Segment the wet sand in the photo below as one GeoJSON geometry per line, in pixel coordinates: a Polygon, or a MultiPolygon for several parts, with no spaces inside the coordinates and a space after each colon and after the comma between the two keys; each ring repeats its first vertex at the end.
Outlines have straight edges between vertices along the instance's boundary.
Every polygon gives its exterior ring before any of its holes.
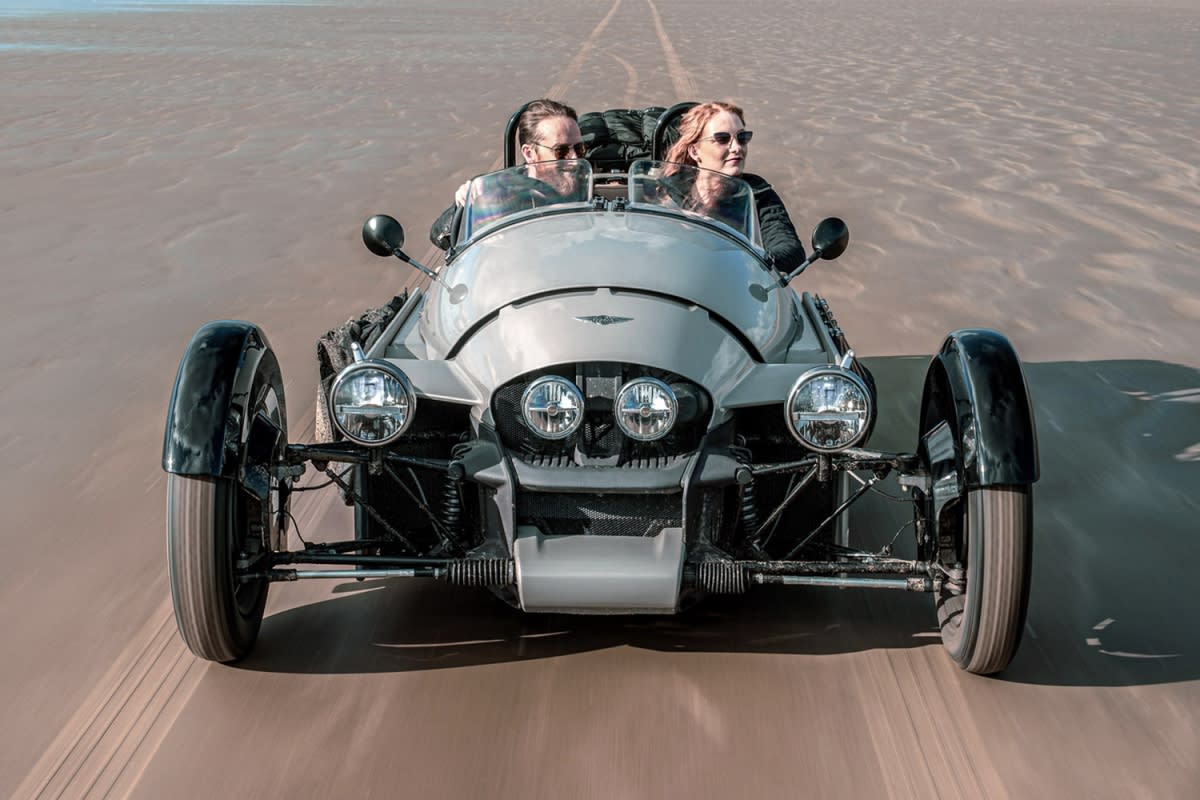
{"type": "MultiPolygon", "coordinates": [[[[626,0],[563,9],[561,3],[414,2],[406,11],[358,0],[330,6],[237,6],[165,12],[6,18],[0,33],[0,342],[0,451],[12,468],[0,491],[7,573],[0,583],[0,796],[468,796],[517,792],[538,797],[718,796],[742,793],[839,795],[1194,797],[1200,790],[1200,606],[1190,565],[1200,556],[1200,355],[1200,100],[1184,77],[1196,71],[1200,11],[1171,0],[1097,7],[1088,2],[729,3],[626,0]],[[982,325],[1004,330],[1028,364],[1042,451],[1031,628],[1011,669],[999,680],[960,675],[939,650],[927,597],[847,592],[764,592],[712,603],[685,617],[653,620],[519,617],[483,595],[437,585],[313,583],[275,587],[257,653],[236,669],[197,662],[181,647],[170,614],[163,544],[162,421],[179,357],[196,326],[212,318],[249,318],[266,328],[284,369],[292,439],[311,435],[317,336],[414,281],[414,271],[369,255],[358,238],[365,217],[387,211],[407,225],[412,255],[429,256],[425,230],[462,180],[497,163],[503,121],[520,102],[547,93],[587,110],[713,97],[739,100],[756,135],[749,167],[774,183],[801,231],[833,213],[850,222],[851,249],[806,271],[799,288],[822,293],[889,393],[877,445],[909,449],[924,361],[951,328],[982,325]],[[713,36],[713,26],[736,12],[741,35],[713,36]]],[[[294,509],[305,533],[346,530],[341,503],[309,494],[294,509]]],[[[878,499],[853,524],[889,538],[907,512],[878,499]]]]}

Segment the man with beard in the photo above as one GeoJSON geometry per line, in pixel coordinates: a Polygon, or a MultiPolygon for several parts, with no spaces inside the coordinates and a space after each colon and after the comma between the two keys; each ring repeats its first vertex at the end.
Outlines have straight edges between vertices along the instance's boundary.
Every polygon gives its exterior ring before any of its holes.
{"type": "Polygon", "coordinates": [[[456,218],[460,208],[467,206],[468,192],[476,192],[470,196],[470,227],[475,229],[493,219],[528,208],[587,199],[579,194],[587,188],[580,185],[578,170],[571,165],[558,163],[570,159],[583,159],[588,147],[583,143],[576,112],[569,106],[550,99],[539,99],[528,104],[518,121],[517,138],[525,165],[524,169],[510,169],[472,187],[470,180],[456,190],[455,203],[440,215],[431,228],[430,238],[435,245],[444,250],[450,248],[456,218]]]}

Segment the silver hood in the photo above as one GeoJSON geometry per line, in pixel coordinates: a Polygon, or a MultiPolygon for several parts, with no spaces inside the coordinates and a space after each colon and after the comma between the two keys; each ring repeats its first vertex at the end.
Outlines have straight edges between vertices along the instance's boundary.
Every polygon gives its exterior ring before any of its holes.
{"type": "MultiPolygon", "coordinates": [[[[620,213],[586,211],[536,217],[501,229],[470,245],[440,272],[443,283],[432,286],[420,327],[431,358],[442,358],[463,347],[476,330],[505,308],[541,296],[578,292],[591,295],[600,287],[613,289],[608,301],[595,307],[593,316],[626,317],[626,298],[635,294],[667,296],[710,312],[729,330],[739,332],[753,359],[778,360],[796,332],[791,293],[780,288],[777,276],[746,245],[684,218],[632,212],[620,213]]],[[[575,330],[581,343],[605,326],[580,322],[575,330]]]]}
{"type": "Polygon", "coordinates": [[[643,294],[614,295],[610,290],[600,289],[581,293],[545,296],[504,309],[467,340],[452,363],[475,384],[477,396],[488,397],[496,387],[535,369],[572,362],[621,362],[668,370],[707,388],[718,404],[755,365],[744,345],[701,308],[643,294]],[[626,321],[601,325],[586,320],[616,305],[626,321]]]}

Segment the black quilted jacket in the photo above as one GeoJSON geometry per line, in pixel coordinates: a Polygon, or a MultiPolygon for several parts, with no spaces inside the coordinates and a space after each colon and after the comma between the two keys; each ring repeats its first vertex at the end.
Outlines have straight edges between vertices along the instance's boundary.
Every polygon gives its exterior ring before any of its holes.
{"type": "Polygon", "coordinates": [[[754,193],[763,244],[766,251],[773,258],[775,269],[787,273],[795,269],[805,259],[805,249],[798,237],[782,200],[767,181],[758,175],[746,173],[741,176],[751,187],[754,193]]]}

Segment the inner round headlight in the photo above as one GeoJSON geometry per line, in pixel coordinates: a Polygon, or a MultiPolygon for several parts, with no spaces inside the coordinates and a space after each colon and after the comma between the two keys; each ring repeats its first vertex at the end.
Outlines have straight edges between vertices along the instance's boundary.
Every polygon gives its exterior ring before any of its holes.
{"type": "Polygon", "coordinates": [[[802,444],[819,452],[831,452],[847,448],[858,442],[868,430],[873,409],[871,396],[863,380],[857,374],[845,369],[831,366],[814,369],[801,376],[791,391],[785,408],[790,431],[802,444]]]}
{"type": "Polygon", "coordinates": [[[566,438],[573,434],[582,423],[584,411],[584,399],[579,389],[570,381],[562,377],[550,375],[536,379],[523,392],[521,403],[523,418],[530,429],[540,437],[553,440],[566,438]]]}
{"type": "Polygon", "coordinates": [[[629,437],[637,441],[651,441],[659,439],[669,433],[676,421],[678,412],[678,401],[673,390],[662,381],[647,376],[627,382],[618,392],[614,405],[614,414],[618,427],[629,437]]]}
{"type": "Polygon", "coordinates": [[[334,381],[330,395],[331,416],[338,430],[351,440],[364,445],[373,446],[383,445],[399,437],[410,425],[415,411],[416,397],[408,378],[397,368],[386,361],[366,361],[349,365],[334,381]]]}

